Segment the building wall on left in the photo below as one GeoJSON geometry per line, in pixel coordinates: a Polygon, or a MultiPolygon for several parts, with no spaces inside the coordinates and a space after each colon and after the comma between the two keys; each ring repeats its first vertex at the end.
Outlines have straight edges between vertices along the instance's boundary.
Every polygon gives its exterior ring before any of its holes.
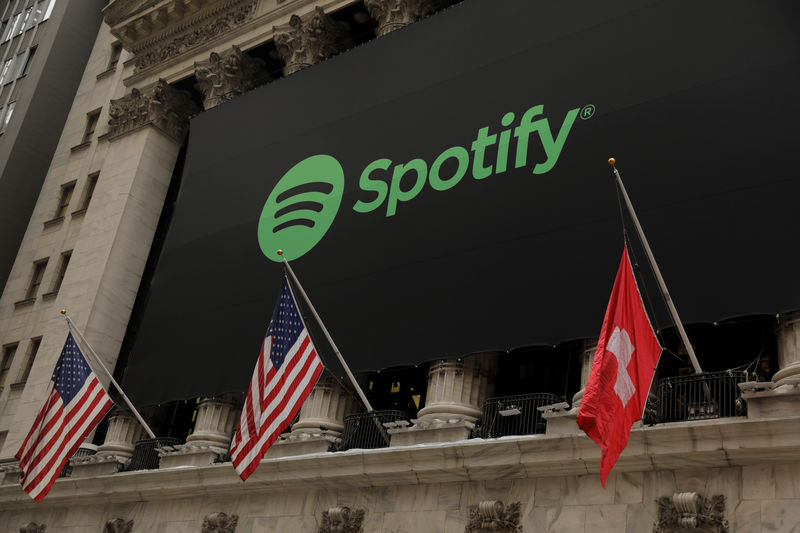
{"type": "Polygon", "coordinates": [[[0,289],[6,285],[35,204],[43,183],[102,19],[103,0],[10,0],[0,11],[2,30],[0,36],[0,72],[6,71],[0,82],[0,179],[0,289]],[[13,110],[6,125],[9,108],[13,110]]]}

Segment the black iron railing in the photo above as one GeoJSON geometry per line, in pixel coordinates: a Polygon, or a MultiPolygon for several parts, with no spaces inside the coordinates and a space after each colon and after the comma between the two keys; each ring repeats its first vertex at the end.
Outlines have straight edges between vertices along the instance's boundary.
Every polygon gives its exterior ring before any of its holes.
{"type": "Polygon", "coordinates": [[[544,433],[546,420],[542,417],[538,407],[555,404],[562,401],[561,397],[548,393],[534,393],[521,395],[491,398],[484,403],[481,423],[474,435],[484,438],[490,438],[511,435],[522,435],[538,433],[544,433]]]}
{"type": "Polygon", "coordinates": [[[383,424],[408,419],[407,413],[397,410],[384,410],[350,415],[345,418],[343,431],[340,444],[335,449],[341,451],[354,448],[364,448],[368,449],[385,447],[389,447],[389,435],[383,424]]]}
{"type": "MultiPolygon", "coordinates": [[[[92,447],[92,448],[85,447],[86,445],[82,444],[75,452],[72,457],[81,457],[88,456],[96,454],[96,448],[92,447]]],[[[58,477],[70,477],[72,473],[73,468],[68,459],[58,477]]]]}
{"type": "Polygon", "coordinates": [[[724,371],[665,378],[658,381],[657,390],[656,417],[655,422],[666,422],[687,421],[746,415],[746,404],[741,398],[741,393],[737,385],[750,380],[751,376],[743,371],[724,371]]]}
{"type": "Polygon", "coordinates": [[[153,439],[145,439],[137,441],[129,464],[125,470],[129,471],[146,470],[159,468],[159,461],[158,448],[177,445],[182,443],[182,440],[174,437],[164,437],[153,439]]]}

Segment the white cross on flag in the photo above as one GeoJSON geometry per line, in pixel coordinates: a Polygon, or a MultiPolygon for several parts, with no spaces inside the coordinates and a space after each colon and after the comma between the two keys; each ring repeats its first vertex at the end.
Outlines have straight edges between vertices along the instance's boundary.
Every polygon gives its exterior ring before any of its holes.
{"type": "Polygon", "coordinates": [[[589,379],[578,412],[578,424],[602,449],[600,475],[603,486],[610,471],[627,444],[632,424],[642,417],[649,390],[661,350],[645,311],[636,283],[626,248],[621,261],[603,323],[589,379]]]}

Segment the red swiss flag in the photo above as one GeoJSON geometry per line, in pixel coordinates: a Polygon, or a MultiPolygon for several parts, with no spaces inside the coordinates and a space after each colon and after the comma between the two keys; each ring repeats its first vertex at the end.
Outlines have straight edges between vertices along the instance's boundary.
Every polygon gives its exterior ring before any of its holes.
{"type": "Polygon", "coordinates": [[[577,422],[580,428],[603,449],[600,465],[600,476],[603,487],[610,471],[627,444],[632,425],[642,417],[649,390],[660,354],[661,348],[646,314],[627,253],[625,248],[603,323],[589,379],[578,411],[577,422]]]}

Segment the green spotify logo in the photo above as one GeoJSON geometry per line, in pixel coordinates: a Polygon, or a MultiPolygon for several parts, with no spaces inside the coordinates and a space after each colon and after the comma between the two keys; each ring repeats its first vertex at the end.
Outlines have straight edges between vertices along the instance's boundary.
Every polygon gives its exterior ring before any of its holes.
{"type": "MultiPolygon", "coordinates": [[[[556,165],[576,118],[587,120],[595,114],[595,106],[589,105],[569,110],[560,124],[551,122],[544,114],[544,105],[537,105],[527,109],[518,120],[514,112],[507,112],[499,120],[500,127],[488,125],[478,128],[475,138],[469,146],[449,146],[430,163],[419,157],[403,162],[395,162],[387,158],[379,158],[365,165],[358,181],[360,197],[351,208],[358,213],[366,213],[381,209],[388,218],[403,210],[402,204],[411,201],[427,188],[440,192],[447,191],[464,179],[482,180],[506,173],[509,168],[528,168],[535,175],[547,173],[556,165]],[[542,160],[532,161],[530,148],[536,140],[541,147],[542,160]],[[444,164],[453,159],[455,170],[444,164]],[[451,168],[446,176],[445,168],[451,168]]],[[[258,227],[259,244],[266,257],[277,262],[282,261],[276,250],[283,249],[287,260],[299,258],[312,249],[323,237],[332,224],[341,204],[344,186],[344,172],[341,165],[334,157],[322,154],[309,157],[298,163],[283,176],[271,193],[262,211],[258,227]]]]}
{"type": "Polygon", "coordinates": [[[277,262],[283,260],[276,250],[283,249],[286,260],[292,260],[302,256],[313,248],[323,237],[331,225],[339,209],[344,189],[344,172],[339,162],[331,156],[321,154],[306,158],[294,166],[282,177],[269,196],[262,211],[258,225],[258,239],[261,250],[267,258],[277,262]]]}

